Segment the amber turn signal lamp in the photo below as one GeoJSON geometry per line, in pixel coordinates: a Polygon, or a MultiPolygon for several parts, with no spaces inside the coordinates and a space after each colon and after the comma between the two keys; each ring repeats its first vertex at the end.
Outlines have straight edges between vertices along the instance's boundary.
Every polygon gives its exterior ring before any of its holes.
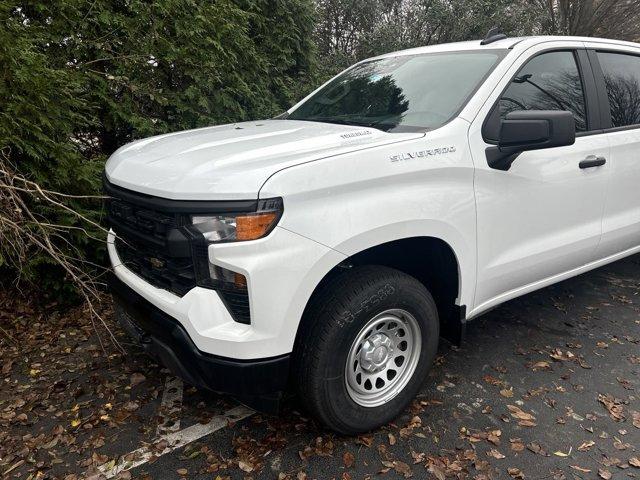
{"type": "Polygon", "coordinates": [[[277,221],[278,215],[275,211],[236,217],[236,240],[253,240],[263,237],[271,228],[273,224],[277,221]]]}

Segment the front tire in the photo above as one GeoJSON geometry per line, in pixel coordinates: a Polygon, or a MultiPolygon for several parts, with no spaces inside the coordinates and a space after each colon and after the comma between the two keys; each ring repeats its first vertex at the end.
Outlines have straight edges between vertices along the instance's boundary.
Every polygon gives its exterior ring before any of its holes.
{"type": "Polygon", "coordinates": [[[431,365],[437,350],[439,338],[439,323],[436,305],[428,290],[415,278],[393,269],[380,266],[364,266],[355,268],[339,276],[315,297],[306,314],[294,356],[300,397],[310,411],[331,429],[350,435],[365,432],[386,424],[400,414],[417,393],[431,365]]]}

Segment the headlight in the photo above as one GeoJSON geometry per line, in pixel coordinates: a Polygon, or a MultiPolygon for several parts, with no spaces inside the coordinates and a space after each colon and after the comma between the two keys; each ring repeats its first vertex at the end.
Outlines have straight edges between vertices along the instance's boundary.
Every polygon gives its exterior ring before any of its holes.
{"type": "Polygon", "coordinates": [[[262,203],[262,208],[256,212],[250,213],[205,216],[205,215],[191,216],[193,227],[201,233],[208,242],[214,243],[221,242],[254,240],[264,237],[275,227],[282,213],[282,202],[276,199],[276,201],[272,200],[262,203]]]}
{"type": "Polygon", "coordinates": [[[254,212],[219,214],[199,214],[190,216],[191,224],[188,229],[194,237],[191,239],[197,285],[216,290],[236,322],[250,324],[250,316],[247,280],[241,273],[230,270],[211,263],[208,256],[208,244],[217,243],[253,240],[264,237],[270,233],[278,222],[283,212],[282,198],[259,200],[254,212]]]}
{"type": "Polygon", "coordinates": [[[203,234],[204,238],[209,242],[215,242],[235,240],[237,224],[236,217],[216,216],[192,216],[192,223],[196,230],[203,234]]]}

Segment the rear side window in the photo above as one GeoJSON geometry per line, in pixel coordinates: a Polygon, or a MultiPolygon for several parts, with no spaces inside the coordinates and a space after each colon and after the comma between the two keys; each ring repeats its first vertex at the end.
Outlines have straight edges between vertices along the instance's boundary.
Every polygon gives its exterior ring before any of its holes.
{"type": "Polygon", "coordinates": [[[531,59],[518,73],[499,100],[500,117],[503,118],[512,111],[531,110],[559,110],[572,112],[576,123],[576,132],[586,131],[586,117],[585,98],[581,79],[574,53],[569,51],[556,51],[541,54],[531,59]]]}
{"type": "Polygon", "coordinates": [[[597,52],[598,59],[603,71],[608,96],[613,127],[622,127],[640,124],[640,57],[632,55],[604,52],[597,52]]]}

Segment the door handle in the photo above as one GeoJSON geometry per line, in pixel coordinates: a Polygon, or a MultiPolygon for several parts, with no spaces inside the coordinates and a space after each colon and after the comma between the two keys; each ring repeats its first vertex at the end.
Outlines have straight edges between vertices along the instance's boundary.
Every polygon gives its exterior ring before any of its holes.
{"type": "Polygon", "coordinates": [[[597,167],[604,165],[607,162],[605,157],[590,155],[579,163],[579,168],[582,169],[597,167]]]}

